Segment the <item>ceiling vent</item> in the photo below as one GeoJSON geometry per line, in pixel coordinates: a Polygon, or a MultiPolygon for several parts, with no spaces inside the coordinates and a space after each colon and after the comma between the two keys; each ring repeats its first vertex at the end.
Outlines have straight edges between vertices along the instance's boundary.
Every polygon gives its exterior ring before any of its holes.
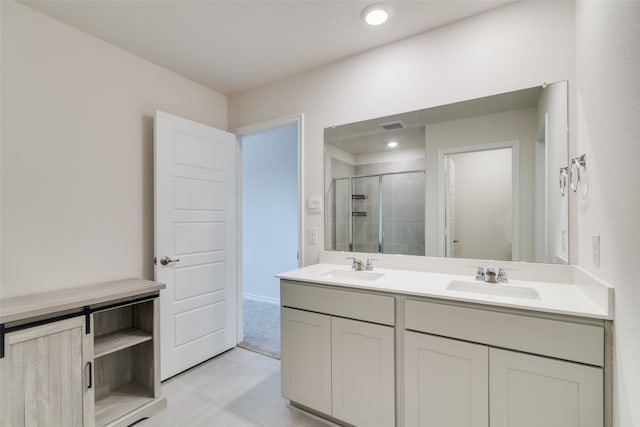
{"type": "Polygon", "coordinates": [[[404,129],[405,125],[400,121],[396,121],[392,122],[380,124],[378,125],[381,127],[385,130],[390,131],[400,129],[404,129]]]}

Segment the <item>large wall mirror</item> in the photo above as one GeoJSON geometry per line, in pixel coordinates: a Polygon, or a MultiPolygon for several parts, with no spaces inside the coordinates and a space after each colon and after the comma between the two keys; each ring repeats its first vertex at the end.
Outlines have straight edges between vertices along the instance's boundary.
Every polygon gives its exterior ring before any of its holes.
{"type": "Polygon", "coordinates": [[[332,250],[553,263],[568,263],[568,198],[563,170],[568,164],[568,142],[567,81],[452,104],[337,126],[325,129],[325,249],[332,250]]]}

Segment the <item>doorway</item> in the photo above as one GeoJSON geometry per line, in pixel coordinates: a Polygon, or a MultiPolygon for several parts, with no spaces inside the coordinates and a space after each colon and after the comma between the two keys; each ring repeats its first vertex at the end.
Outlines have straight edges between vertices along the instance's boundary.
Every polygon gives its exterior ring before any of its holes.
{"type": "Polygon", "coordinates": [[[242,317],[243,334],[239,346],[270,356],[280,358],[280,303],[279,282],[275,274],[299,268],[299,127],[297,122],[254,132],[239,135],[239,145],[241,153],[241,248],[240,257],[241,261],[242,317]]]}
{"type": "Polygon", "coordinates": [[[511,261],[516,261],[519,257],[519,173],[518,160],[519,156],[518,141],[440,150],[440,195],[441,199],[440,240],[441,256],[460,258],[489,259],[511,261]]]}

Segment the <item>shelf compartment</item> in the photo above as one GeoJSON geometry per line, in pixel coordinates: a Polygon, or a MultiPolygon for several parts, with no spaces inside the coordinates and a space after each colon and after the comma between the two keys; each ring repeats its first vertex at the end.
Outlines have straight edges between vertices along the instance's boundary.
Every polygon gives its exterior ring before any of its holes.
{"type": "Polygon", "coordinates": [[[98,358],[123,349],[148,341],[152,339],[152,334],[144,330],[133,327],[119,330],[97,337],[94,346],[94,357],[98,358]]]}
{"type": "Polygon", "coordinates": [[[108,309],[94,312],[93,317],[94,334],[96,342],[102,339],[102,338],[115,332],[126,330],[133,328],[140,329],[151,334],[153,331],[153,301],[147,301],[108,309]]]}
{"type": "Polygon", "coordinates": [[[95,400],[95,426],[104,426],[126,414],[141,407],[154,400],[152,392],[145,387],[132,382],[123,385],[102,395],[100,398],[95,400]]]}
{"type": "Polygon", "coordinates": [[[131,424],[139,419],[137,412],[141,408],[152,404],[160,398],[158,376],[155,355],[157,341],[154,339],[156,315],[155,306],[158,301],[146,301],[107,308],[93,313],[94,347],[94,374],[96,426],[131,424]]]}

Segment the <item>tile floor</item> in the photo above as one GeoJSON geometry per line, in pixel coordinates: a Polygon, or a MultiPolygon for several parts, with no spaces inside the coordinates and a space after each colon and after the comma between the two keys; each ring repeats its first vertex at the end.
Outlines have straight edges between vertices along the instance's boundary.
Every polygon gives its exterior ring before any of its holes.
{"type": "Polygon", "coordinates": [[[228,427],[263,426],[276,427],[325,427],[334,425],[300,411],[289,406],[289,401],[281,397],[280,378],[280,361],[260,354],[237,347],[162,383],[162,393],[167,399],[167,408],[149,419],[136,423],[136,427],[188,426],[193,427],[203,426],[228,427]]]}

